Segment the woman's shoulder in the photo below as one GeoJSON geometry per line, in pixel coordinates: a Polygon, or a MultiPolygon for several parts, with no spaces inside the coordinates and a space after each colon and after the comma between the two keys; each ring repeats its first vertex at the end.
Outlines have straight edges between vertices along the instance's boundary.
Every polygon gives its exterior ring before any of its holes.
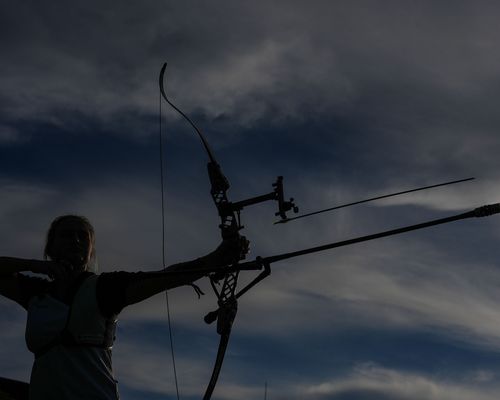
{"type": "Polygon", "coordinates": [[[123,308],[127,305],[126,300],[126,290],[131,281],[134,281],[141,272],[115,271],[113,272],[103,272],[98,276],[96,292],[98,303],[102,314],[108,317],[119,314],[123,308]]]}
{"type": "Polygon", "coordinates": [[[98,275],[98,286],[109,288],[111,290],[113,290],[113,287],[119,287],[126,286],[131,283],[139,280],[146,279],[150,274],[147,272],[139,271],[135,272],[123,271],[114,271],[110,272],[104,272],[98,275]]]}

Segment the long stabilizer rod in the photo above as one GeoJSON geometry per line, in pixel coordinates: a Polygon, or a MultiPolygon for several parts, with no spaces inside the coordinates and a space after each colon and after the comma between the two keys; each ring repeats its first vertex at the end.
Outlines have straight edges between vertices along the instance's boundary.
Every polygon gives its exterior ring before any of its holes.
{"type": "MultiPolygon", "coordinates": [[[[456,215],[395,229],[355,238],[301,250],[267,257],[258,257],[253,261],[242,263],[230,268],[232,269],[243,270],[252,270],[265,269],[254,281],[235,295],[236,300],[240,297],[252,287],[271,273],[270,264],[272,263],[299,256],[323,251],[339,247],[345,246],[398,234],[464,219],[475,217],[484,217],[500,213],[500,203],[479,207],[471,211],[456,215]]],[[[209,323],[215,320],[218,312],[218,309],[205,316],[205,321],[209,323]]]]}
{"type": "MultiPolygon", "coordinates": [[[[237,264],[228,268],[224,269],[224,272],[228,272],[247,270],[260,270],[269,264],[291,258],[332,249],[381,238],[401,234],[407,232],[469,218],[476,217],[485,217],[500,213],[500,203],[496,203],[479,207],[467,212],[443,218],[433,220],[417,224],[394,229],[373,234],[314,247],[267,257],[257,257],[255,260],[237,264]]],[[[167,271],[165,272],[172,275],[185,274],[198,274],[207,273],[206,269],[181,270],[167,271]]]]}
{"type": "Polygon", "coordinates": [[[298,219],[326,212],[355,205],[386,198],[424,190],[443,186],[455,184],[468,181],[476,179],[473,177],[469,178],[451,181],[417,188],[384,195],[373,197],[367,199],[354,202],[348,203],[333,207],[309,213],[300,215],[292,218],[288,218],[277,221],[273,224],[280,224],[289,222],[298,219]]]}

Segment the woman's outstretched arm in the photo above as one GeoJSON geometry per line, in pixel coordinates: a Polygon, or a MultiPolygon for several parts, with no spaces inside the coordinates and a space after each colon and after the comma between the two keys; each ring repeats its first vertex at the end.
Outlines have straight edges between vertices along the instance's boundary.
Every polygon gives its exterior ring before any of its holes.
{"type": "Polygon", "coordinates": [[[228,242],[224,242],[213,252],[203,257],[187,262],[172,265],[164,270],[142,273],[140,279],[134,280],[128,284],[125,293],[127,305],[134,304],[166,290],[185,285],[190,284],[211,272],[219,271],[224,267],[238,261],[243,248],[245,253],[248,249],[248,244],[245,239],[241,244],[237,244],[228,242]]]}

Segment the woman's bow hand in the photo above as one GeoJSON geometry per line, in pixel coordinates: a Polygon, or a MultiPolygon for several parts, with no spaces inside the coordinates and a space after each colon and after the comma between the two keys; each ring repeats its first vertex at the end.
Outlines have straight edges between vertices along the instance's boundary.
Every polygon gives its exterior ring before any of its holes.
{"type": "Polygon", "coordinates": [[[250,242],[243,236],[240,236],[235,239],[226,239],[211,253],[207,257],[206,264],[211,269],[217,270],[223,267],[237,263],[245,258],[246,255],[249,251],[249,246],[250,242]]]}

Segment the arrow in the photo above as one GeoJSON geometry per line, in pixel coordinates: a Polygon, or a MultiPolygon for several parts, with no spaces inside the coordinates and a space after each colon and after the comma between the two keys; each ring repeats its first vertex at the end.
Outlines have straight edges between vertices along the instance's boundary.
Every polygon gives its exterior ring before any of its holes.
{"type": "Polygon", "coordinates": [[[287,218],[274,222],[274,224],[281,224],[289,222],[298,219],[334,210],[351,206],[368,202],[372,201],[405,194],[424,190],[443,186],[455,184],[468,181],[476,179],[473,177],[469,178],[451,181],[417,188],[398,192],[374,197],[367,199],[349,203],[325,209],[305,214],[300,215],[292,218],[287,218]]]}

